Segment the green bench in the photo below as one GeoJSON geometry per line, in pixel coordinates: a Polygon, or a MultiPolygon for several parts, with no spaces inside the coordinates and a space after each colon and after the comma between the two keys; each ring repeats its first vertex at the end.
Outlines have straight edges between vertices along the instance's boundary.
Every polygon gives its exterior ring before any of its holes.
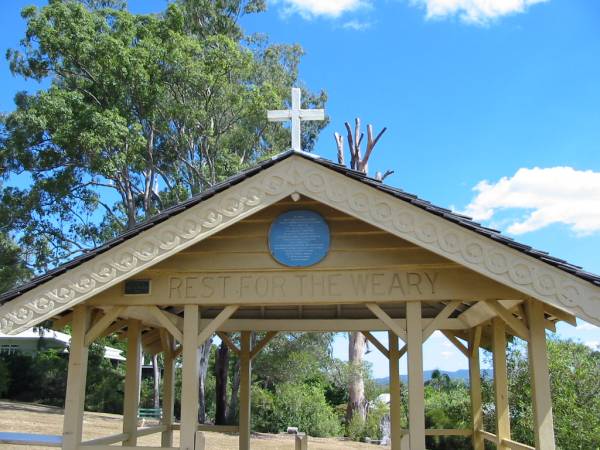
{"type": "Polygon", "coordinates": [[[162,412],[162,408],[139,408],[138,413],[138,418],[143,420],[141,421],[143,422],[147,419],[152,419],[161,420],[163,415],[162,412]]]}

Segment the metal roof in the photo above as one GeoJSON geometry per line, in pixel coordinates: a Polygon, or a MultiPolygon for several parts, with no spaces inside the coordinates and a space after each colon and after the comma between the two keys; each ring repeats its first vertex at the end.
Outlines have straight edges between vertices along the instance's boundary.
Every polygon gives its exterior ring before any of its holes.
{"type": "Polygon", "coordinates": [[[385,184],[362,173],[313,154],[301,151],[288,150],[269,159],[259,162],[256,166],[241,172],[222,182],[185,201],[171,207],[145,221],[139,223],[133,228],[100,246],[85,252],[84,254],[49,271],[35,278],[24,284],[6,292],[0,296],[0,304],[11,300],[55,277],[60,275],[150,228],[213,196],[293,155],[300,156],[379,190],[459,225],[560,269],[600,287],[600,276],[589,272],[560,258],[553,257],[549,253],[518,242],[511,238],[503,235],[497,230],[483,226],[470,218],[446,208],[440,207],[402,190],[385,184]]]}

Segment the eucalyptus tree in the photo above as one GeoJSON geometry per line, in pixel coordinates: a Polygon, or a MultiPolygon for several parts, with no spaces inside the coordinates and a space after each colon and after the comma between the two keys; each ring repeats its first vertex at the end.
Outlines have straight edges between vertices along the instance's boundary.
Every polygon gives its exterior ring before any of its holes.
{"type": "MultiPolygon", "coordinates": [[[[164,13],[153,15],[133,14],[124,9],[120,0],[91,1],[57,0],[42,8],[28,7],[21,11],[28,27],[19,47],[6,52],[13,74],[50,84],[36,93],[20,93],[15,96],[16,109],[1,118],[2,134],[0,150],[8,178],[26,180],[24,186],[6,185],[1,194],[13,228],[9,231],[22,247],[29,247],[29,264],[38,270],[45,270],[129,228],[166,207],[199,192],[269,154],[285,149],[289,138],[284,127],[266,121],[266,110],[286,103],[289,86],[298,82],[298,66],[303,50],[295,45],[270,45],[264,36],[245,36],[236,21],[242,14],[262,11],[262,2],[185,0],[169,5],[164,13]]],[[[311,149],[323,124],[315,124],[304,132],[305,148],[311,149]]],[[[321,107],[327,96],[307,92],[308,102],[321,107]]]]}

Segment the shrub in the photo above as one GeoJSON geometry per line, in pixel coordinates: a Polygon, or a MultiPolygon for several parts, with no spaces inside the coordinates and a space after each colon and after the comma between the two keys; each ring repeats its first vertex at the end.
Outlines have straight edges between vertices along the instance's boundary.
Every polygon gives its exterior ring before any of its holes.
{"type": "Polygon", "coordinates": [[[339,435],[341,431],[339,420],[334,410],[326,401],[322,386],[289,383],[278,386],[275,393],[271,393],[258,387],[254,388],[253,408],[254,414],[254,423],[258,431],[269,432],[276,432],[283,431],[289,426],[295,426],[310,435],[319,437],[324,436],[339,435]]]}

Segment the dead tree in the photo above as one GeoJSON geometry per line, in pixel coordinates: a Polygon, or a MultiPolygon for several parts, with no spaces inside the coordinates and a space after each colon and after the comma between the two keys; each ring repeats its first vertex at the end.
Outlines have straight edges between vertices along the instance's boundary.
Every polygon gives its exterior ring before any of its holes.
{"type": "MultiPolygon", "coordinates": [[[[357,416],[364,420],[366,419],[367,405],[364,393],[363,364],[366,342],[365,336],[359,332],[351,332],[349,336],[349,361],[350,365],[349,394],[346,417],[348,424],[352,418],[357,416]]],[[[368,174],[368,163],[374,148],[387,129],[385,127],[374,137],[372,124],[367,125],[367,145],[363,156],[361,146],[365,135],[361,130],[361,119],[355,118],[354,134],[349,122],[345,123],[350,156],[350,168],[354,170],[368,174]]],[[[344,149],[344,139],[337,131],[334,135],[337,148],[338,163],[345,166],[344,149]]],[[[388,169],[383,175],[378,171],[375,178],[381,181],[394,172],[388,169]]]]}

